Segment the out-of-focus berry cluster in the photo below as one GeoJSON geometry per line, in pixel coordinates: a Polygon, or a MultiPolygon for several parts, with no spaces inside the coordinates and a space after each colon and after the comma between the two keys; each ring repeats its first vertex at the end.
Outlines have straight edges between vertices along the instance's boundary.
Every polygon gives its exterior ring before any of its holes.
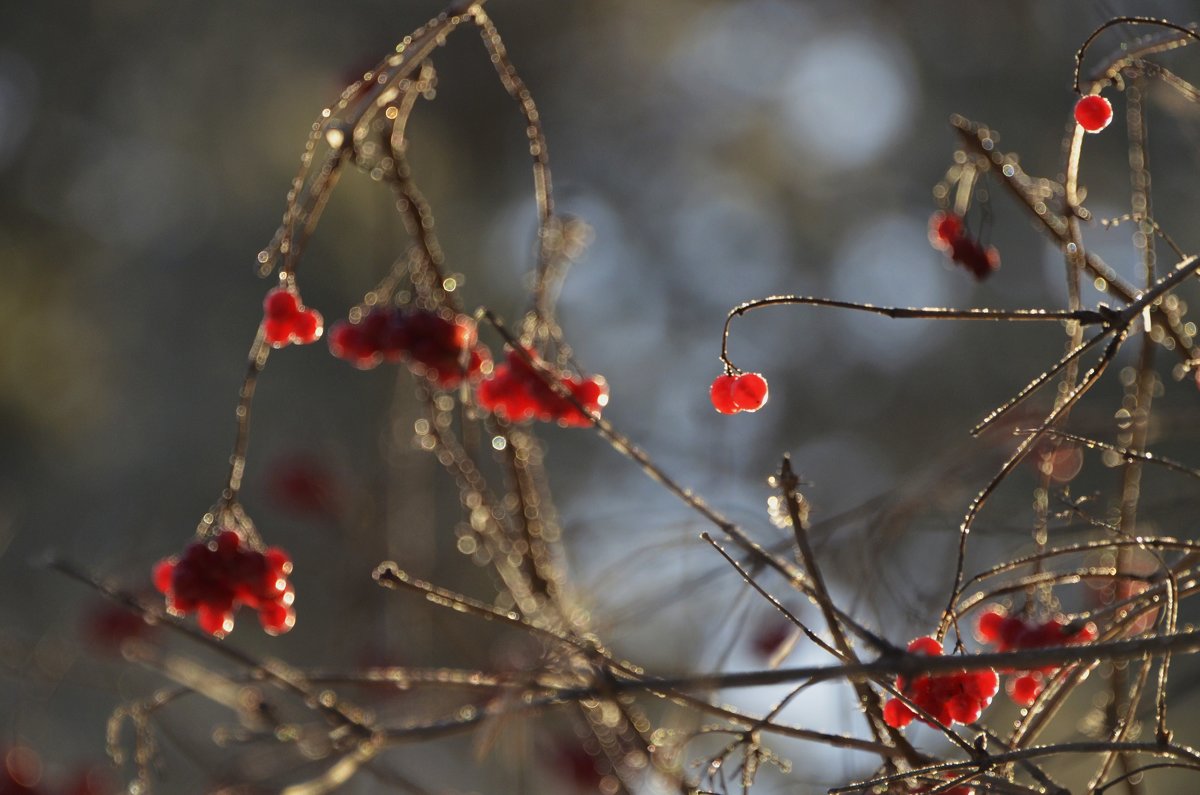
{"type": "Polygon", "coordinates": [[[418,375],[427,378],[441,388],[456,388],[464,379],[475,380],[481,376],[491,357],[486,348],[478,343],[475,324],[469,317],[425,310],[408,310],[392,306],[374,307],[356,323],[344,319],[333,324],[329,337],[329,347],[333,354],[360,369],[371,369],[383,362],[404,362],[418,375]]]}
{"type": "MultiPolygon", "coordinates": [[[[981,614],[977,625],[976,636],[980,642],[994,647],[1001,652],[1089,643],[1098,638],[1095,624],[1071,625],[1059,614],[1040,622],[1030,617],[1011,615],[1000,605],[991,605],[981,614]]],[[[1029,671],[1005,671],[1012,674],[1006,683],[1006,690],[1013,702],[1024,707],[1032,705],[1044,688],[1046,679],[1059,669],[1056,665],[1029,671]]]]}
{"type": "MultiPolygon", "coordinates": [[[[557,393],[534,369],[520,352],[510,349],[504,363],[497,366],[491,376],[479,385],[477,396],[479,406],[501,418],[513,422],[535,419],[548,422],[553,421],[565,426],[583,427],[590,424],[588,416],[564,396],[557,393]]],[[[608,386],[604,378],[599,376],[585,378],[569,375],[540,360],[532,350],[526,350],[526,354],[535,361],[592,413],[598,413],[608,403],[608,386]]]]}
{"type": "Polygon", "coordinates": [[[223,530],[212,540],[194,542],[187,547],[182,556],[163,559],[154,569],[154,585],[166,596],[168,611],[177,615],[196,613],[199,626],[214,636],[223,637],[234,628],[234,614],[238,607],[244,605],[257,611],[263,628],[270,634],[281,634],[291,629],[295,622],[293,606],[294,591],[288,579],[292,566],[289,556],[281,549],[273,547],[261,552],[246,546],[237,531],[223,530]]]}

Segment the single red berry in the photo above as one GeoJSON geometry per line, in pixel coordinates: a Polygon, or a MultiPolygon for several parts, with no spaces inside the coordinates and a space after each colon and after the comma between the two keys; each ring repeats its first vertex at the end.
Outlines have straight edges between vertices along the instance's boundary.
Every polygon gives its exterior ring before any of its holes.
{"type": "Polygon", "coordinates": [[[1008,693],[1013,702],[1020,706],[1027,707],[1032,705],[1042,690],[1043,686],[1040,674],[1034,673],[1029,673],[1009,680],[1007,687],[1008,693]]]}
{"type": "Polygon", "coordinates": [[[1074,116],[1076,121],[1086,132],[1097,133],[1104,129],[1111,123],[1113,116],[1112,104],[1105,98],[1097,94],[1093,94],[1080,98],[1074,107],[1074,116]]]}
{"type": "Polygon", "coordinates": [[[915,717],[915,713],[903,702],[897,698],[891,698],[884,704],[883,711],[883,718],[888,725],[894,728],[902,728],[908,725],[915,717]]]}
{"type": "Polygon", "coordinates": [[[197,620],[200,628],[218,638],[222,638],[233,629],[233,619],[231,613],[208,604],[201,604],[197,611],[197,620]]]}
{"type": "Polygon", "coordinates": [[[952,260],[965,268],[979,281],[983,280],[1000,267],[1000,256],[998,251],[993,245],[985,248],[976,240],[964,237],[955,239],[950,246],[950,255],[952,260]]]}
{"type": "Polygon", "coordinates": [[[260,622],[266,632],[272,635],[283,634],[295,626],[295,612],[291,607],[278,602],[269,602],[259,607],[259,616],[260,622]]]}
{"type": "Polygon", "coordinates": [[[768,397],[768,385],[766,380],[760,373],[743,373],[736,378],[732,391],[734,403],[740,411],[754,412],[760,409],[766,404],[768,397]]]}
{"type": "Polygon", "coordinates": [[[741,410],[738,406],[734,396],[734,389],[737,378],[726,373],[715,378],[710,388],[710,398],[716,411],[722,414],[732,414],[737,413],[741,410]]]}
{"type": "Polygon", "coordinates": [[[974,723],[979,720],[985,705],[965,693],[951,698],[947,702],[950,717],[953,721],[964,725],[974,723]]]}
{"type": "Polygon", "coordinates": [[[299,300],[296,294],[283,287],[276,287],[267,293],[263,305],[264,313],[268,319],[285,320],[291,317],[299,310],[299,300]]]}
{"type": "Polygon", "coordinates": [[[606,380],[600,376],[596,376],[582,381],[576,386],[572,386],[572,390],[578,400],[594,412],[606,406],[609,399],[609,393],[606,380]]]}
{"type": "Polygon", "coordinates": [[[321,337],[323,330],[323,319],[320,313],[310,308],[306,308],[294,316],[292,327],[295,342],[299,344],[310,344],[321,337]]]}
{"type": "MultiPolygon", "coordinates": [[[[109,652],[119,652],[124,642],[148,636],[155,628],[146,622],[138,612],[123,605],[106,603],[91,610],[84,625],[84,636],[98,650],[109,652]]],[[[0,795],[5,791],[0,788],[0,795]]]]}
{"type": "Polygon", "coordinates": [[[274,318],[268,317],[263,324],[265,341],[275,348],[281,348],[288,344],[293,338],[294,326],[291,318],[274,318]]]}
{"type": "Polygon", "coordinates": [[[764,659],[771,659],[793,636],[794,627],[786,621],[776,620],[759,627],[751,639],[751,643],[755,652],[764,659]]]}
{"type": "Polygon", "coordinates": [[[979,616],[976,631],[976,638],[983,643],[994,644],[999,641],[1006,616],[1006,611],[998,605],[992,605],[979,616]]]}
{"type": "Polygon", "coordinates": [[[964,688],[978,699],[989,702],[999,690],[999,678],[995,670],[990,668],[968,673],[968,681],[964,688]]]}
{"type": "Polygon", "coordinates": [[[173,580],[176,564],[176,560],[169,558],[161,561],[153,568],[153,582],[157,590],[164,595],[170,593],[173,589],[173,580]]]}
{"type": "Polygon", "coordinates": [[[962,217],[954,213],[939,211],[932,215],[929,226],[929,239],[932,246],[938,250],[947,251],[955,241],[962,237],[964,230],[964,225],[962,217]]]}
{"type": "Polygon", "coordinates": [[[909,652],[931,656],[939,656],[943,654],[943,648],[940,642],[929,636],[923,636],[915,639],[911,641],[907,648],[909,652]]]}

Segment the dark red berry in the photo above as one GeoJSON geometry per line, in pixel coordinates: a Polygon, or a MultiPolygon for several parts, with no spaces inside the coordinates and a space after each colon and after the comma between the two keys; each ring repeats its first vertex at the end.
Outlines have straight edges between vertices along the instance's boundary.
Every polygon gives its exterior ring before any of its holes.
{"type": "Polygon", "coordinates": [[[1000,267],[1000,256],[998,251],[994,246],[984,247],[977,241],[970,238],[956,238],[951,244],[949,253],[953,261],[967,269],[980,282],[1000,267]]]}
{"type": "Polygon", "coordinates": [[[336,474],[318,457],[300,454],[282,457],[273,462],[269,468],[267,491],[273,502],[280,507],[297,515],[334,519],[341,514],[343,488],[336,474]]]}
{"type": "Polygon", "coordinates": [[[280,320],[286,320],[296,313],[299,307],[299,300],[295,294],[283,287],[277,287],[268,292],[263,303],[264,313],[267,319],[280,320]]]}
{"type": "MultiPolygon", "coordinates": [[[[104,603],[91,610],[84,626],[85,636],[92,646],[102,651],[117,653],[126,641],[145,637],[152,633],[154,627],[146,623],[138,612],[121,604],[104,603]]],[[[4,794],[0,787],[0,795],[4,794]]]]}
{"type": "Polygon", "coordinates": [[[370,369],[378,365],[382,359],[380,352],[371,344],[361,325],[356,325],[343,320],[337,322],[332,326],[328,341],[331,353],[336,357],[347,361],[358,369],[370,369]]]}
{"type": "Polygon", "coordinates": [[[1093,94],[1080,98],[1074,107],[1074,116],[1076,121],[1086,132],[1097,133],[1104,129],[1111,123],[1113,116],[1112,104],[1105,98],[1097,94],[1093,94]]]}

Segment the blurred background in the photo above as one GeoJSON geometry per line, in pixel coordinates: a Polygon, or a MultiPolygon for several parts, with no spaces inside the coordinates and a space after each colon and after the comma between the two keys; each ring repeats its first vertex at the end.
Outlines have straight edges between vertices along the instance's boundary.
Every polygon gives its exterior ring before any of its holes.
{"type": "MultiPolygon", "coordinates": [[[[595,241],[565,282],[559,309],[580,364],[610,381],[609,418],[666,469],[766,542],[787,538],[767,518],[768,478],[787,451],[806,480],[821,554],[842,604],[898,642],[929,631],[948,590],[960,512],[1005,456],[1007,436],[969,440],[970,426],[1060,355],[1060,329],[885,320],[813,308],[770,309],[734,322],[730,357],[770,379],[771,401],[759,414],[719,417],[707,401],[728,308],[779,291],[898,305],[1064,307],[1061,256],[998,190],[990,206],[1003,267],[983,284],[951,266],[926,240],[933,192],[957,146],[946,120],[952,111],[989,124],[1032,175],[1059,175],[1075,47],[1111,14],[1134,12],[1193,22],[1192,2],[802,2],[798,0],[612,0],[606,3],[494,0],[487,6],[542,111],[560,208],[591,223],[595,241]]],[[[55,792],[104,762],[105,719],[118,702],[147,695],[164,679],[119,657],[114,639],[138,632],[89,590],[39,565],[51,552],[135,590],[148,588],[152,563],[181,549],[223,485],[233,433],[233,408],[266,287],[254,274],[255,256],[273,234],[310,125],[340,91],[440,8],[438,0],[340,2],[84,0],[10,5],[0,11],[0,729],[0,747],[28,746],[41,754],[42,788],[55,792]]],[[[260,386],[244,502],[267,540],[295,556],[300,623],[283,639],[265,638],[247,615],[229,641],[249,651],[331,671],[382,663],[500,667],[518,652],[511,637],[374,586],[370,568],[392,556],[419,576],[489,599],[488,585],[453,548],[460,511],[453,483],[410,442],[417,412],[408,375],[386,367],[362,374],[330,356],[323,343],[274,356],[260,386]]],[[[703,523],[592,432],[546,429],[549,468],[573,575],[603,634],[622,653],[661,673],[763,666],[774,616],[697,537],[703,523]]],[[[535,217],[523,124],[473,32],[460,31],[437,54],[438,98],[416,108],[410,154],[466,303],[515,319],[526,307],[535,217]]],[[[345,314],[403,252],[405,237],[386,187],[348,173],[304,261],[303,296],[331,322],[345,314]]],[[[470,738],[394,753],[388,762],[436,791],[590,791],[570,770],[570,730],[543,720],[473,766],[470,738]]],[[[1148,95],[1155,217],[1188,250],[1196,250],[1194,208],[1200,113],[1163,91],[1148,95]]],[[[165,724],[165,792],[205,792],[240,774],[212,735],[228,713],[181,706],[165,724]]],[[[1034,471],[1023,467],[981,517],[970,559],[980,565],[1029,549],[1034,471]]],[[[1118,124],[1086,143],[1083,172],[1090,209],[1100,218],[1128,211],[1128,171],[1118,95],[1118,124]]],[[[1154,450],[1196,462],[1195,387],[1170,377],[1175,360],[1164,353],[1154,450]]],[[[762,786],[767,793],[848,780],[871,761],[782,741],[774,746],[798,768],[762,786]]],[[[1144,489],[1146,530],[1187,536],[1197,497],[1187,483],[1152,472],[1144,489]]],[[[820,730],[862,733],[847,690],[815,687],[781,717],[820,730]]],[[[1122,389],[1115,370],[1073,416],[1072,429],[1110,439],[1122,389]]],[[[1129,228],[1088,228],[1086,242],[1131,280],[1137,272],[1129,228]]],[[[1117,475],[1089,454],[1075,489],[1110,500],[1117,475]]],[[[1177,716],[1195,704],[1195,672],[1180,664],[1177,716]]],[[[779,690],[722,694],[747,709],[767,709],[779,690]]],[[[1199,56],[1188,48],[1165,59],[1186,78],[1200,76],[1199,56]]],[[[360,775],[346,792],[391,791],[383,779],[360,775]]],[[[765,582],[802,614],[811,608],[767,578],[765,582]]],[[[1097,57],[1125,41],[1119,29],[1103,38],[1097,57]]],[[[827,661],[799,648],[787,664],[827,661]]],[[[156,638],[166,648],[197,654],[176,638],[156,638]]]]}

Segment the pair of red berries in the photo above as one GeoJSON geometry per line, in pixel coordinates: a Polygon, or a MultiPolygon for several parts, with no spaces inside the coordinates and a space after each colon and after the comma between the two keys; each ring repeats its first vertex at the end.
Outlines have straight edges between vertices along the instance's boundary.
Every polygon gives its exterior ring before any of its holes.
{"type": "MultiPolygon", "coordinates": [[[[991,605],[981,614],[976,627],[976,637],[982,643],[993,646],[1000,652],[1088,643],[1094,641],[1098,635],[1095,625],[1089,622],[1080,626],[1070,624],[1062,616],[1056,615],[1041,623],[1016,615],[1010,615],[1002,605],[991,605]]],[[[1012,671],[1005,688],[1013,702],[1024,707],[1031,706],[1044,689],[1046,678],[1058,669],[1055,665],[1029,671],[1012,671]]]]}
{"type": "Polygon", "coordinates": [[[413,371],[443,388],[452,389],[461,384],[464,377],[473,380],[481,375],[491,357],[486,348],[478,344],[474,322],[465,316],[428,310],[407,310],[393,306],[374,307],[357,324],[343,319],[333,324],[329,337],[329,347],[334,356],[346,360],[359,369],[371,369],[383,362],[406,362],[413,371]]]}
{"type": "MultiPolygon", "coordinates": [[[[895,682],[896,688],[915,704],[943,725],[949,728],[953,723],[970,724],[978,721],[984,709],[989,706],[999,687],[999,678],[994,670],[988,668],[974,671],[960,671],[943,674],[917,676],[911,682],[899,675],[895,682]]],[[[896,697],[884,703],[883,718],[890,727],[901,728],[907,726],[917,715],[907,704],[896,697]]],[[[908,652],[930,656],[942,656],[943,647],[935,638],[926,636],[915,639],[908,646],[908,652]]]]}
{"type": "Polygon", "coordinates": [[[320,338],[323,331],[323,319],[320,313],[303,305],[297,293],[286,287],[277,287],[268,292],[263,303],[264,314],[263,329],[266,342],[275,348],[281,348],[290,343],[299,344],[309,344],[320,338]]]}
{"type": "MultiPolygon", "coordinates": [[[[477,400],[480,407],[509,422],[520,422],[535,418],[542,421],[554,421],[565,427],[584,427],[590,424],[588,416],[569,400],[554,390],[539,374],[520,352],[511,349],[507,352],[506,363],[496,366],[493,374],[478,386],[477,400]]],[[[528,356],[550,372],[555,380],[569,391],[590,413],[597,414],[608,403],[609,395],[607,383],[602,376],[586,378],[573,376],[552,367],[540,360],[532,350],[526,349],[528,356]]]]}
{"type": "Polygon", "coordinates": [[[1113,109],[1109,100],[1097,94],[1081,97],[1077,102],[1074,109],[1074,117],[1077,123],[1088,133],[1098,133],[1107,127],[1113,119],[1113,109]]]}
{"type": "Polygon", "coordinates": [[[968,270],[980,282],[1000,267],[1000,254],[994,246],[985,247],[977,240],[968,235],[962,216],[952,213],[940,211],[934,213],[930,220],[929,229],[929,239],[934,248],[944,252],[952,261],[968,270]]]}
{"type": "Polygon", "coordinates": [[[743,412],[756,412],[764,406],[768,399],[768,383],[760,373],[743,373],[736,375],[727,373],[716,377],[710,388],[710,398],[716,411],[722,414],[733,414],[743,412]]]}
{"type": "Polygon", "coordinates": [[[261,551],[247,547],[236,530],[223,530],[211,541],[197,541],[188,546],[181,557],[165,558],[154,567],[153,577],[156,588],[165,595],[168,611],[175,615],[197,614],[198,623],[203,630],[219,638],[233,630],[235,610],[242,604],[257,610],[262,627],[270,634],[282,634],[295,626],[294,589],[287,579],[293,567],[289,557],[283,550],[274,547],[261,551]]]}

